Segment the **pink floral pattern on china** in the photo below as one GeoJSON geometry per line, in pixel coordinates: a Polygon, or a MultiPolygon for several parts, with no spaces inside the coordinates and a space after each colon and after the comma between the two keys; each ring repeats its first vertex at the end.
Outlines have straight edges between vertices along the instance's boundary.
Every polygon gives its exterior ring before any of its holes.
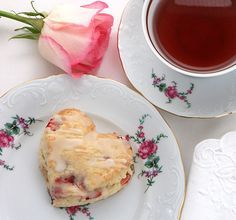
{"type": "MultiPolygon", "coordinates": [[[[4,128],[0,129],[0,157],[2,157],[5,150],[14,149],[12,150],[17,150],[21,147],[21,143],[16,144],[15,141],[15,136],[25,135],[30,136],[34,135],[30,132],[30,126],[38,121],[40,121],[35,119],[36,118],[29,117],[26,119],[17,115],[11,118],[14,120],[12,122],[8,122],[4,124],[4,128]]],[[[2,167],[6,169],[7,170],[12,171],[15,167],[11,165],[8,165],[6,161],[2,159],[0,159],[0,167],[2,167]]]]}
{"type": "Polygon", "coordinates": [[[69,216],[70,220],[75,220],[76,215],[79,211],[80,212],[86,216],[89,220],[94,220],[94,217],[92,217],[90,212],[89,209],[89,204],[85,205],[79,206],[74,206],[66,208],[65,209],[66,211],[69,216]]]}
{"type": "Polygon", "coordinates": [[[178,99],[186,103],[188,109],[189,108],[191,107],[191,103],[188,101],[188,97],[191,93],[192,94],[194,88],[194,84],[190,82],[190,86],[188,90],[184,92],[179,92],[177,82],[173,81],[172,81],[171,85],[167,85],[165,81],[165,75],[163,75],[160,77],[157,76],[154,72],[154,70],[152,70],[151,78],[153,79],[152,84],[154,88],[158,88],[160,92],[163,92],[168,99],[167,103],[172,103],[172,100],[177,99],[178,99]]]}
{"type": "Polygon", "coordinates": [[[144,160],[144,167],[138,175],[138,177],[142,177],[146,178],[147,183],[147,187],[145,191],[146,193],[150,186],[151,186],[155,183],[155,179],[161,172],[162,174],[162,170],[163,166],[159,165],[160,158],[157,154],[158,150],[158,145],[160,141],[162,138],[166,138],[167,136],[163,134],[162,133],[157,135],[157,136],[150,139],[147,138],[144,131],[144,126],[145,120],[149,117],[150,119],[151,115],[145,114],[139,119],[139,125],[135,135],[126,135],[125,137],[127,141],[132,141],[135,143],[139,145],[138,150],[138,151],[134,157],[134,162],[137,162],[137,158],[144,160]]]}

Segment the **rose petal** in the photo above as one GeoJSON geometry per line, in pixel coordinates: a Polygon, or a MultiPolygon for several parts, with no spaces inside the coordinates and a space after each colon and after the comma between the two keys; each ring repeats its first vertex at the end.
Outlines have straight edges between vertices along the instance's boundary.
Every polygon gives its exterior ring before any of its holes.
{"type": "Polygon", "coordinates": [[[109,7],[108,6],[105,2],[100,1],[97,1],[93,2],[93,3],[81,6],[81,7],[88,8],[99,9],[100,11],[99,12],[104,9],[109,7]]]}
{"type": "Polygon", "coordinates": [[[72,66],[71,71],[71,75],[75,77],[80,77],[82,74],[86,74],[93,70],[94,67],[90,65],[86,65],[82,63],[78,63],[73,65],[72,66]]]}
{"type": "Polygon", "coordinates": [[[70,73],[71,73],[70,59],[68,54],[64,48],[55,41],[55,40],[48,36],[45,36],[41,35],[38,42],[39,48],[39,50],[41,54],[44,58],[65,71],[65,72],[70,73]]]}
{"type": "Polygon", "coordinates": [[[66,24],[68,25],[63,27],[63,29],[59,31],[57,30],[52,29],[45,24],[44,29],[43,27],[42,35],[44,35],[44,33],[48,36],[52,36],[55,41],[59,43],[57,44],[63,45],[63,47],[65,51],[69,51],[70,57],[73,63],[78,62],[86,57],[88,47],[91,42],[92,35],[93,33],[93,29],[91,28],[84,28],[86,27],[80,28],[79,26],[66,24]],[[78,56],[79,54],[79,58],[78,60],[78,56]]]}
{"type": "Polygon", "coordinates": [[[75,61],[75,63],[83,62],[83,59],[86,59],[86,63],[91,65],[91,66],[95,68],[96,67],[101,63],[102,59],[103,56],[107,48],[109,41],[110,34],[111,30],[111,27],[113,23],[113,17],[109,15],[101,14],[103,15],[98,14],[100,15],[95,16],[93,20],[92,19],[93,24],[90,26],[92,26],[96,27],[93,32],[90,44],[87,47],[80,55],[75,61]],[[100,46],[98,48],[97,44],[98,45],[100,46]]]}
{"type": "Polygon", "coordinates": [[[101,12],[103,9],[109,7],[106,3],[98,1],[88,5],[81,6],[78,4],[61,4],[56,6],[43,21],[49,25],[54,25],[51,27],[56,28],[60,28],[60,26],[66,24],[66,23],[71,24],[80,25],[88,27],[93,16],[101,12]]]}

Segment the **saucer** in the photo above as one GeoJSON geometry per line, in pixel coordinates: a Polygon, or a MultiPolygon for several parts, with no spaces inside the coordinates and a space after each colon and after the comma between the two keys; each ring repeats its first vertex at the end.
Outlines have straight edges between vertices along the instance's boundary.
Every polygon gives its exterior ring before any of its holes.
{"type": "Polygon", "coordinates": [[[159,108],[167,111],[176,115],[187,117],[212,118],[227,115],[236,111],[236,85],[235,81],[236,77],[236,71],[225,74],[227,75],[204,78],[199,78],[183,75],[171,69],[157,59],[147,44],[143,33],[141,17],[144,0],[130,0],[123,13],[119,29],[118,38],[118,46],[122,64],[128,78],[136,89],[153,104],[159,108]]]}

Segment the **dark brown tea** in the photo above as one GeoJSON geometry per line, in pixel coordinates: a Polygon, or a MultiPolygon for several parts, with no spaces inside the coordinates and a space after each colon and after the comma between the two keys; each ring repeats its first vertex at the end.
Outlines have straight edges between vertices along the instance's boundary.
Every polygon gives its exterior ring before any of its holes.
{"type": "Polygon", "coordinates": [[[154,22],[154,30],[157,43],[161,50],[161,54],[177,66],[184,69],[195,71],[202,70],[198,73],[207,73],[217,71],[233,65],[236,61],[236,0],[161,0],[156,11],[154,22]]]}

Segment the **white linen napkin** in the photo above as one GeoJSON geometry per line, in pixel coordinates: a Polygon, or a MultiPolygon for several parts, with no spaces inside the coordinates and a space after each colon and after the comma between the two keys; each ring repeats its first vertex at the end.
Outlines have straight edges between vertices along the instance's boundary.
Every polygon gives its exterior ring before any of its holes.
{"type": "Polygon", "coordinates": [[[225,134],[220,140],[214,139],[205,140],[196,146],[193,158],[193,162],[191,168],[184,207],[183,208],[181,220],[236,220],[236,131],[225,134]]]}

